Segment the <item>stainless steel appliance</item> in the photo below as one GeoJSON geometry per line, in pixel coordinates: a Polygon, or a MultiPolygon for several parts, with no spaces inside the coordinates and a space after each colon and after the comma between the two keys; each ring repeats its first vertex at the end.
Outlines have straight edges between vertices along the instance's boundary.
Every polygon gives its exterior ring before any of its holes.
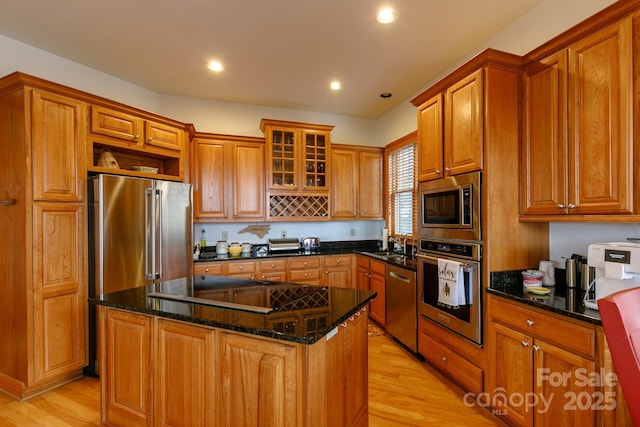
{"type": "Polygon", "coordinates": [[[419,233],[422,238],[441,238],[477,241],[482,240],[481,231],[480,213],[481,205],[481,172],[474,172],[420,183],[418,188],[419,200],[419,233]]]}
{"type": "Polygon", "coordinates": [[[414,352],[418,352],[417,339],[417,301],[416,274],[414,271],[390,264],[386,265],[385,300],[385,325],[388,332],[414,352]]]}
{"type": "Polygon", "coordinates": [[[588,285],[587,292],[595,286],[595,299],[589,299],[589,292],[585,293],[584,303],[586,307],[597,310],[597,300],[604,298],[616,292],[640,286],[640,244],[628,242],[610,242],[606,243],[593,243],[588,246],[588,266],[594,269],[595,279],[588,285]]]}
{"type": "Polygon", "coordinates": [[[320,243],[319,238],[315,237],[307,237],[302,239],[301,243],[301,247],[304,252],[310,253],[319,251],[320,247],[320,243]]]}
{"type": "Polygon", "coordinates": [[[285,254],[298,253],[300,250],[300,244],[298,238],[283,238],[279,239],[269,239],[268,242],[269,253],[274,254],[285,254]]]}
{"type": "MultiPolygon", "coordinates": [[[[90,225],[89,236],[92,241],[90,245],[90,267],[89,294],[93,296],[151,284],[160,280],[168,280],[192,275],[192,235],[193,231],[192,216],[192,197],[191,184],[140,178],[102,174],[90,178],[89,184],[90,208],[89,221],[90,225]]],[[[95,310],[90,310],[90,361],[95,360],[95,339],[96,331],[95,310]]],[[[95,369],[96,365],[89,367],[90,372],[95,369]]]]}
{"type": "Polygon", "coordinates": [[[482,344],[482,302],[481,269],[482,245],[478,242],[451,241],[435,239],[420,239],[419,244],[419,251],[416,256],[418,267],[418,313],[423,316],[478,344],[482,344]],[[460,282],[464,290],[466,303],[455,308],[449,307],[438,303],[439,287],[439,280],[438,259],[450,260],[460,262],[463,268],[463,274],[460,282]]]}

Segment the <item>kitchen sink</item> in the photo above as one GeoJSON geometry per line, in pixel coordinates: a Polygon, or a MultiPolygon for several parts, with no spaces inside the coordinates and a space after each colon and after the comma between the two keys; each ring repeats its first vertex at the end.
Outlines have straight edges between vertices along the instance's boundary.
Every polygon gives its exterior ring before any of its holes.
{"type": "Polygon", "coordinates": [[[406,267],[410,269],[415,269],[415,261],[412,257],[402,254],[390,251],[377,251],[373,252],[363,252],[363,254],[372,256],[373,257],[379,259],[388,263],[406,267]]]}

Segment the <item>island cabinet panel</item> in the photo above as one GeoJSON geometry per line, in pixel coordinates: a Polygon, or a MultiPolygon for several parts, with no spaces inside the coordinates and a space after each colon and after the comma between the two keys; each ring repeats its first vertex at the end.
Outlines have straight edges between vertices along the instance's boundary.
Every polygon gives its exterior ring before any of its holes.
{"type": "Polygon", "coordinates": [[[365,427],[368,421],[368,327],[368,311],[363,307],[325,336],[311,344],[296,343],[117,309],[99,305],[101,380],[101,417],[103,425],[116,426],[152,425],[217,426],[332,427],[336,426],[365,427]]]}
{"type": "Polygon", "coordinates": [[[221,333],[221,356],[222,372],[220,380],[221,405],[220,410],[220,425],[229,426],[294,426],[299,425],[300,392],[302,388],[301,379],[297,370],[299,354],[296,346],[231,334],[221,333]]]}
{"type": "Polygon", "coordinates": [[[104,425],[115,426],[143,426],[152,425],[153,420],[152,409],[152,317],[144,315],[101,307],[99,314],[100,327],[101,369],[101,418],[104,425]]]}
{"type": "Polygon", "coordinates": [[[217,424],[215,418],[217,408],[215,403],[215,369],[218,363],[215,356],[214,342],[215,334],[213,330],[186,324],[181,322],[159,319],[157,325],[156,372],[154,391],[156,420],[154,424],[162,426],[212,426],[217,424]]]}

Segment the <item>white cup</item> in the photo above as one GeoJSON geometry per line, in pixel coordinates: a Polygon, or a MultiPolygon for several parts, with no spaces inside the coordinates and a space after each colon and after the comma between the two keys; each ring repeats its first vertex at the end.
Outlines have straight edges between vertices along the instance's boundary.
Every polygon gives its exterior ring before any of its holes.
{"type": "Polygon", "coordinates": [[[546,286],[555,286],[555,275],[553,262],[544,260],[539,262],[539,269],[543,274],[543,279],[542,284],[546,286]]]}

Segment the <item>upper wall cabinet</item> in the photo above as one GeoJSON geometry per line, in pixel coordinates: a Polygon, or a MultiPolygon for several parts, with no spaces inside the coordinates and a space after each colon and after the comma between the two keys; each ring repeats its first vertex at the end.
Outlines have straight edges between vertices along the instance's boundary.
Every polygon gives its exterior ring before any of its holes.
{"type": "Polygon", "coordinates": [[[331,164],[332,162],[331,219],[383,219],[383,208],[384,178],[383,169],[384,149],[376,148],[341,145],[334,145],[332,149],[331,164]]]}
{"type": "Polygon", "coordinates": [[[245,220],[263,220],[265,216],[264,139],[249,137],[196,133],[193,140],[192,173],[194,208],[194,217],[197,222],[245,220]]]}
{"type": "Polygon", "coordinates": [[[638,192],[633,183],[634,169],[633,130],[633,39],[632,18],[628,17],[604,27],[542,58],[528,61],[522,71],[522,148],[521,153],[522,175],[522,220],[573,221],[583,219],[585,215],[607,221],[629,221],[632,214],[637,214],[638,192]]]}
{"type": "Polygon", "coordinates": [[[485,145],[487,138],[493,135],[499,127],[488,123],[500,119],[494,112],[501,109],[493,107],[502,103],[501,98],[511,97],[511,83],[497,81],[497,88],[487,88],[487,81],[502,70],[518,72],[521,57],[502,52],[488,49],[411,101],[418,109],[418,180],[423,181],[485,169],[485,145]]]}
{"type": "Polygon", "coordinates": [[[260,126],[266,137],[266,167],[268,202],[267,219],[272,220],[289,220],[329,219],[329,204],[331,141],[330,134],[333,126],[311,124],[262,119],[260,126]]]}
{"type": "Polygon", "coordinates": [[[93,162],[89,167],[91,171],[133,175],[142,175],[146,173],[133,170],[138,166],[145,166],[157,168],[163,179],[183,180],[184,156],[186,144],[186,132],[184,124],[160,117],[145,117],[144,115],[92,104],[90,118],[90,136],[89,153],[93,162]],[[109,150],[118,163],[118,168],[106,168],[100,161],[100,157],[105,150],[109,150]]]}

